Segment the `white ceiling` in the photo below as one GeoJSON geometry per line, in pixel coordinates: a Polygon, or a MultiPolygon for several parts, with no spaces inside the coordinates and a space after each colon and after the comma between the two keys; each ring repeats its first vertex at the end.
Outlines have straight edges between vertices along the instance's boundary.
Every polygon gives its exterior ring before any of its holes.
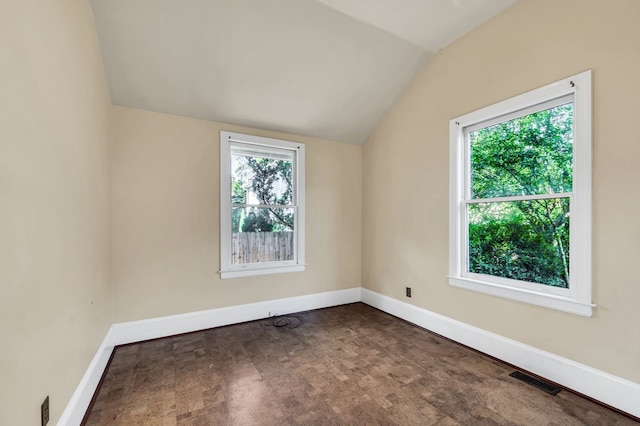
{"type": "Polygon", "coordinates": [[[512,4],[517,0],[91,0],[112,100],[117,105],[282,131],[352,143],[363,143],[378,122],[433,53],[512,4]]]}

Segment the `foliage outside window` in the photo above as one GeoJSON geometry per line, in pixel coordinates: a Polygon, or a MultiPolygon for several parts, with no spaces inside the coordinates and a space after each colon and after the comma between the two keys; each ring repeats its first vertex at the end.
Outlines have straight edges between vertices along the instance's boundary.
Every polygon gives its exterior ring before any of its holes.
{"type": "Polygon", "coordinates": [[[590,249],[590,210],[591,138],[590,71],[451,120],[451,144],[450,263],[449,281],[452,285],[587,316],[591,316],[590,249]]]}
{"type": "Polygon", "coordinates": [[[222,131],[221,139],[221,278],[298,271],[304,270],[304,206],[303,199],[304,177],[304,144],[222,131]]]}

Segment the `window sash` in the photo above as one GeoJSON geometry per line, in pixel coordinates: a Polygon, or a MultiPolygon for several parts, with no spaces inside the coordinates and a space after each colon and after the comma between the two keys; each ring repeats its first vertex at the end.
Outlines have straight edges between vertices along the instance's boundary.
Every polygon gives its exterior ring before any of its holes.
{"type": "Polygon", "coordinates": [[[545,110],[570,103],[573,103],[575,98],[573,93],[568,93],[536,104],[519,109],[518,110],[487,119],[465,126],[463,131],[466,139],[468,140],[468,135],[474,131],[492,126],[519,118],[545,110]]]}
{"type": "MultiPolygon", "coordinates": [[[[568,288],[558,287],[547,284],[520,280],[512,278],[508,278],[497,275],[484,274],[470,271],[470,251],[469,230],[470,222],[468,218],[468,210],[467,206],[478,204],[475,199],[470,201],[462,204],[464,212],[461,216],[461,244],[463,248],[464,257],[461,260],[461,268],[460,275],[467,278],[476,279],[480,281],[492,281],[505,286],[510,286],[531,291],[536,291],[544,293],[567,297],[574,297],[575,292],[571,284],[571,266],[569,267],[569,279],[568,288]]],[[[573,198],[571,193],[566,196],[560,197],[555,196],[547,197],[534,196],[526,197],[505,197],[501,199],[495,199],[494,203],[498,203],[514,201],[526,201],[538,199],[560,199],[569,198],[569,212],[572,212],[573,198]],[[505,200],[505,198],[519,198],[515,200],[505,200]]],[[[572,239],[570,234],[569,260],[571,265],[571,243],[572,239]]],[[[571,221],[569,225],[571,228],[571,221]]]]}
{"type": "Polygon", "coordinates": [[[591,102],[591,72],[587,71],[450,120],[450,206],[449,283],[453,286],[589,317],[595,304],[591,302],[591,102]],[[470,194],[470,157],[468,153],[468,132],[566,103],[573,100],[574,111],[573,136],[573,192],[550,194],[535,194],[479,199],[471,199],[470,194]],[[468,272],[468,234],[467,206],[478,203],[545,199],[570,198],[570,280],[569,289],[468,272]]]}
{"type": "MultiPolygon", "coordinates": [[[[297,152],[293,149],[284,149],[275,147],[256,144],[251,144],[235,141],[229,142],[230,150],[230,155],[246,156],[279,160],[286,160],[292,162],[292,204],[274,204],[268,206],[289,207],[297,207],[298,190],[298,181],[297,152]]],[[[248,204],[247,202],[246,206],[257,207],[266,206],[261,204],[248,204]]],[[[243,204],[236,204],[232,203],[232,207],[236,207],[243,206],[243,204]]],[[[231,170],[232,176],[235,170],[231,170]]]]}
{"type": "Polygon", "coordinates": [[[272,159],[293,161],[296,155],[294,149],[283,149],[274,147],[235,141],[229,141],[230,149],[230,154],[233,155],[257,157],[272,159]]]}
{"type": "Polygon", "coordinates": [[[220,273],[222,278],[226,278],[287,272],[301,271],[305,270],[304,257],[304,183],[304,144],[275,139],[253,136],[221,131],[220,135],[221,175],[220,180],[221,188],[220,241],[221,266],[220,273]],[[294,222],[293,229],[293,260],[257,262],[242,264],[233,264],[231,260],[232,240],[232,212],[234,208],[283,209],[294,209],[293,218],[294,222]],[[268,205],[231,202],[232,162],[232,155],[251,156],[292,161],[292,204],[278,204],[268,205]]]}
{"type": "Polygon", "coordinates": [[[468,210],[467,206],[472,204],[491,203],[568,198],[570,199],[570,213],[571,211],[571,200],[573,193],[558,193],[532,194],[483,198],[473,198],[472,191],[471,139],[470,134],[475,131],[513,120],[556,107],[574,102],[574,94],[571,93],[552,99],[470,125],[463,127],[462,131],[464,142],[465,164],[464,168],[465,182],[464,198],[462,201],[464,212],[461,216],[462,221],[461,226],[462,230],[464,254],[461,274],[466,277],[474,277],[485,280],[490,279],[502,284],[532,290],[536,290],[551,294],[566,295],[571,293],[571,285],[567,288],[561,288],[542,283],[524,281],[495,275],[475,273],[470,271],[470,251],[471,243],[469,239],[469,230],[470,222],[468,218],[468,210]]]}
{"type": "Polygon", "coordinates": [[[501,197],[483,198],[477,198],[479,199],[472,198],[461,201],[466,204],[475,204],[497,202],[521,201],[534,200],[552,199],[565,198],[570,198],[574,193],[553,193],[551,194],[536,194],[532,195],[510,196],[501,197]]]}
{"type": "MultiPolygon", "coordinates": [[[[464,180],[465,184],[464,195],[464,200],[478,200],[472,194],[471,138],[470,134],[476,131],[523,117],[570,103],[575,105],[575,98],[574,93],[569,93],[529,106],[522,108],[512,112],[487,119],[468,125],[462,127],[462,133],[464,140],[464,180]]],[[[482,198],[488,200],[502,198],[518,197],[516,196],[506,196],[502,197],[482,198]]],[[[528,194],[524,196],[540,195],[545,196],[550,194],[528,194]]],[[[574,161],[572,154],[572,164],[574,161]]],[[[575,132],[575,124],[574,126],[574,134],[575,132]]],[[[555,195],[560,193],[552,193],[555,195]]]]}
{"type": "Polygon", "coordinates": [[[297,205],[293,204],[249,204],[235,203],[231,203],[231,207],[259,208],[267,208],[282,209],[286,208],[293,209],[297,209],[297,205]]]}

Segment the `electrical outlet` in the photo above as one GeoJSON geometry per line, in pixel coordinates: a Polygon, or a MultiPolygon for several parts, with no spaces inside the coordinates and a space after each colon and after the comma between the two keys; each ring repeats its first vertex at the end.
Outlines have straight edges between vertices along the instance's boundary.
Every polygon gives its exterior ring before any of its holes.
{"type": "Polygon", "coordinates": [[[412,287],[406,287],[406,297],[412,297],[411,288],[412,287]]]}
{"type": "Polygon", "coordinates": [[[48,423],[49,419],[49,396],[47,396],[41,405],[41,425],[44,426],[48,423]]]}

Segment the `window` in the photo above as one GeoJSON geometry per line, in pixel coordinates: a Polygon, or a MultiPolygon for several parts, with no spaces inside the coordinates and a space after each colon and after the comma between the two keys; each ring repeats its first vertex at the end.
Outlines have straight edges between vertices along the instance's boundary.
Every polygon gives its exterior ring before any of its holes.
{"type": "Polygon", "coordinates": [[[305,149],[304,144],[274,139],[220,131],[221,175],[221,278],[225,278],[299,271],[304,271],[304,183],[305,149]]]}
{"type": "Polygon", "coordinates": [[[591,282],[591,71],[580,74],[453,119],[450,123],[450,238],[449,283],[454,286],[586,316],[592,316],[591,282]]]}

